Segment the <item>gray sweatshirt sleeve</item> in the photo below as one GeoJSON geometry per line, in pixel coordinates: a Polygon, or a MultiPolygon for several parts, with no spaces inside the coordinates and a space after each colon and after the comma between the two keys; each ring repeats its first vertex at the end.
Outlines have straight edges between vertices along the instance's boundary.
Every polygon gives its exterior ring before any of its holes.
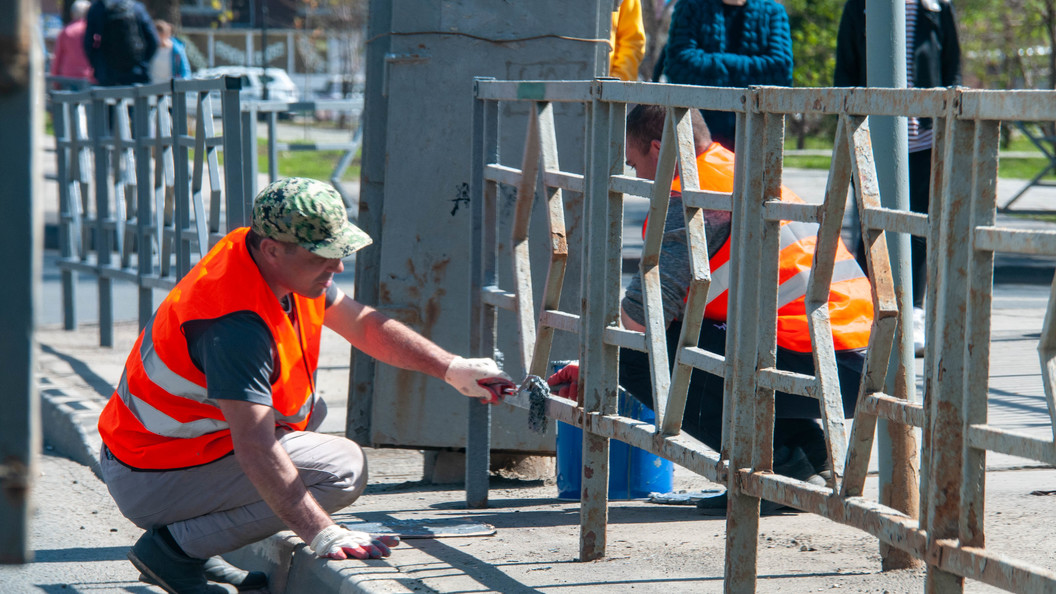
{"type": "MultiPolygon", "coordinates": [[[[660,282],[665,324],[682,317],[685,299],[692,278],[689,263],[689,248],[686,238],[681,198],[673,195],[669,205],[659,262],[660,282]]],[[[709,258],[715,255],[730,236],[730,213],[723,211],[705,211],[705,230],[707,238],[709,258]]],[[[640,273],[632,277],[620,306],[632,320],[644,325],[645,320],[643,287],[640,273]]]]}

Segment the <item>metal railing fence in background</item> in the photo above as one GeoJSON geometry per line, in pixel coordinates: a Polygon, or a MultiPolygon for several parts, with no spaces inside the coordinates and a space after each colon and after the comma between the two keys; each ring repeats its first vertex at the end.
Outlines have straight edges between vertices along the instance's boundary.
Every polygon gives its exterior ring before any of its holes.
{"type": "Polygon", "coordinates": [[[100,345],[113,346],[113,280],[128,281],[138,286],[138,320],[143,326],[154,312],[153,289],[170,289],[226,231],[249,223],[252,201],[258,189],[257,118],[262,113],[267,121],[268,180],[278,179],[278,150],[342,152],[330,181],[343,196],[347,208],[353,209],[356,197],[339,181],[361,146],[359,131],[348,141],[328,143],[279,143],[276,128],[276,116],[324,110],[347,112],[358,118],[362,104],[348,99],[297,103],[240,101],[240,78],[176,80],[156,85],[121,87],[90,87],[82,80],[48,77],[48,85],[78,89],[71,91],[51,90],[48,95],[56,142],[56,181],[59,188],[59,244],[64,328],[77,329],[77,274],[86,273],[98,279],[100,345]]]}
{"type": "MultiPolygon", "coordinates": [[[[545,377],[553,331],[577,333],[580,340],[580,403],[550,395],[536,402],[510,401],[583,429],[580,560],[591,560],[605,555],[609,439],[616,439],[661,456],[728,487],[731,501],[727,522],[725,589],[729,592],[755,592],[760,498],[791,506],[862,530],[927,564],[926,592],[962,592],[965,576],[1010,591],[1055,591],[1056,572],[987,550],[984,537],[985,454],[990,450],[1056,465],[1054,441],[1005,431],[987,424],[994,252],[1056,256],[1056,232],[1012,230],[995,225],[997,153],[1001,121],[1056,120],[1056,93],[1043,91],[973,91],[962,89],[722,89],[595,80],[553,82],[476,80],[475,95],[472,197],[477,205],[474,344],[479,355],[492,356],[499,337],[498,310],[514,311],[524,369],[545,377]],[[873,294],[874,322],[850,435],[845,430],[827,303],[847,193],[852,186],[862,222],[873,294]],[[925,359],[923,404],[884,392],[889,358],[899,356],[898,311],[887,248],[888,233],[904,233],[929,239],[928,327],[933,329],[925,359]],[[935,117],[930,215],[880,207],[868,122],[872,115],[935,117]],[[779,230],[784,220],[818,225],[816,253],[804,296],[817,373],[811,376],[778,370],[775,359],[779,230]],[[833,474],[824,488],[772,473],[775,390],[818,399],[833,474]],[[871,449],[879,418],[906,429],[923,429],[920,517],[862,497],[871,449]],[[824,201],[819,204],[782,202],[780,196],[785,117],[797,113],[839,117],[824,201]],[[684,172],[682,194],[693,280],[686,301],[683,332],[673,361],[667,361],[657,261],[675,164],[684,172]],[[732,212],[728,329],[725,357],[696,347],[696,340],[711,280],[701,209],[732,212]],[[738,124],[735,186],[730,194],[697,189],[689,109],[735,110],[738,124]],[[618,325],[624,194],[652,200],[640,268],[647,321],[644,334],[618,325]],[[718,455],[680,431],[689,375],[696,368],[725,378],[722,450],[718,455]],[[663,104],[668,112],[655,182],[624,175],[624,120],[628,103],[663,104]],[[615,415],[619,347],[650,353],[656,425],[615,415]],[[566,101],[584,106],[588,135],[582,176],[560,170],[555,149],[552,105],[566,101]],[[540,306],[531,292],[526,217],[538,195],[550,216],[550,264],[540,306]],[[530,117],[522,155],[498,155],[503,114],[527,108],[530,117]],[[563,191],[583,192],[581,254],[568,254],[561,200],[563,191]],[[517,189],[509,242],[513,278],[500,278],[501,185],[517,189]],[[562,284],[571,280],[582,284],[582,312],[557,310],[562,284]],[[582,257],[581,279],[564,279],[565,261],[582,257]]],[[[487,505],[487,481],[488,415],[473,415],[471,406],[466,485],[469,506],[487,505]]],[[[1056,377],[1056,302],[1051,300],[1038,349],[1050,416],[1056,416],[1053,382],[1056,377]]]]}
{"type": "Polygon", "coordinates": [[[329,181],[340,194],[354,219],[355,198],[342,181],[345,172],[351,164],[362,145],[362,125],[360,121],[363,110],[363,98],[354,99],[335,99],[297,102],[265,101],[247,101],[243,103],[242,129],[245,145],[250,152],[247,162],[253,163],[254,175],[246,180],[252,196],[257,192],[256,168],[258,151],[258,130],[255,124],[262,116],[265,120],[267,133],[266,146],[267,179],[269,183],[279,179],[279,151],[338,151],[342,153],[329,177],[329,181]],[[295,143],[278,141],[277,120],[280,115],[312,114],[319,111],[336,112],[350,115],[350,120],[358,122],[350,140],[335,142],[295,143]]]}
{"type": "Polygon", "coordinates": [[[95,276],[98,285],[100,346],[113,346],[113,280],[123,280],[139,286],[138,317],[142,327],[153,313],[153,288],[171,289],[228,229],[248,224],[252,195],[245,191],[238,77],[209,80],[177,80],[157,85],[122,87],[94,87],[80,92],[49,92],[56,144],[57,175],[59,186],[59,261],[63,294],[64,328],[76,329],[76,274],[85,273],[95,276]],[[189,118],[189,101],[197,114],[212,114],[214,101],[220,101],[222,131],[216,130],[212,116],[189,118]],[[218,161],[223,152],[223,176],[218,161]]]}

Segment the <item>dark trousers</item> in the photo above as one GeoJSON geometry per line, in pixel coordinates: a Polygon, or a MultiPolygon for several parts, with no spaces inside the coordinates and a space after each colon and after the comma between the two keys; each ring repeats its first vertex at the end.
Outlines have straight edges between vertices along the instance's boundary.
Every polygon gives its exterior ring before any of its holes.
{"type": "MultiPolygon", "coordinates": [[[[909,207],[912,212],[928,214],[930,201],[931,149],[908,153],[909,207]]],[[[911,236],[911,259],[912,305],[917,308],[923,308],[927,286],[926,247],[926,238],[911,236]]],[[[856,258],[863,270],[868,272],[865,253],[864,240],[859,240],[856,252],[856,258]]],[[[856,203],[853,208],[857,209],[856,203]]]]}
{"type": "MultiPolygon", "coordinates": [[[[929,210],[932,149],[928,149],[908,154],[909,195],[910,211],[927,214],[929,210]]],[[[926,238],[913,236],[911,240],[911,251],[912,295],[914,307],[922,308],[926,291],[926,238]]]]}
{"type": "MultiPolygon", "coordinates": [[[[817,420],[820,416],[818,400],[797,395],[776,392],[775,400],[774,449],[786,447],[790,450],[800,446],[817,471],[828,467],[823,431],[817,420]]],[[[720,452],[723,411],[723,378],[698,370],[693,370],[681,430],[720,452]]],[[[651,381],[647,354],[629,349],[620,349],[619,383],[627,392],[647,406],[653,407],[651,381]]],[[[836,359],[845,414],[849,419],[854,414],[865,355],[863,350],[837,352],[836,359]]],[[[697,345],[710,352],[725,354],[726,324],[705,319],[697,345]]],[[[783,370],[814,375],[814,365],[811,353],[799,353],[779,348],[777,355],[777,367],[783,370]]],[[[667,329],[667,345],[669,360],[673,362],[682,324],[674,320],[667,329]]]]}

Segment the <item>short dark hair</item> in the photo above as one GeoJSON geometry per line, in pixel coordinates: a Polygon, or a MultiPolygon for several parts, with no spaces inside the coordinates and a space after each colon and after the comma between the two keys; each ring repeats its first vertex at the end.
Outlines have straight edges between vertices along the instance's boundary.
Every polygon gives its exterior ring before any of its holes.
{"type": "MultiPolygon", "coordinates": [[[[627,116],[626,127],[626,134],[629,140],[635,142],[639,150],[645,152],[653,140],[661,141],[662,137],[666,115],[666,107],[661,105],[638,104],[634,107],[627,116]]],[[[698,109],[690,109],[690,115],[693,129],[695,149],[699,153],[705,149],[711,144],[712,140],[708,127],[698,109]]]]}
{"type": "MultiPolygon", "coordinates": [[[[247,233],[245,242],[252,252],[260,250],[262,241],[266,238],[251,229],[247,233]]],[[[297,245],[295,244],[284,242],[278,242],[283,244],[285,249],[286,253],[291,253],[296,249],[297,245]]]]}

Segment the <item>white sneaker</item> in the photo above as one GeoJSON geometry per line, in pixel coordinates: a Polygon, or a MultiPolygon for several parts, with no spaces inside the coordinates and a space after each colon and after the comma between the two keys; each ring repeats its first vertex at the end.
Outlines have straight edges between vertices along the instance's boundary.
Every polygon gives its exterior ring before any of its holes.
{"type": "Polygon", "coordinates": [[[913,311],[913,338],[914,352],[916,357],[923,357],[925,349],[926,340],[925,313],[923,308],[915,307],[913,311]]]}

